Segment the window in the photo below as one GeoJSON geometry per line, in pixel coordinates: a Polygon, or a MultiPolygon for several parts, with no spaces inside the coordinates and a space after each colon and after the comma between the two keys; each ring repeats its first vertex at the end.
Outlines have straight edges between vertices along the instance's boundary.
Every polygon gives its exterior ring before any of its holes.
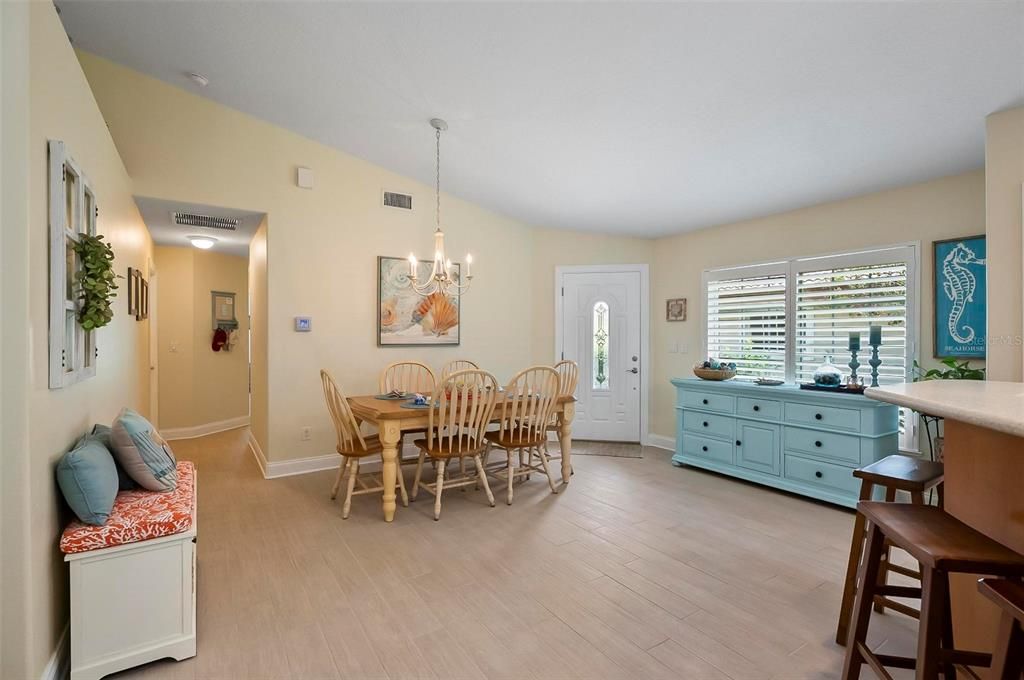
{"type": "Polygon", "coordinates": [[[608,372],[609,308],[607,303],[600,301],[594,304],[593,313],[593,390],[609,390],[608,372]]]}
{"type": "MultiPolygon", "coordinates": [[[[878,380],[882,385],[910,380],[913,359],[916,352],[918,247],[912,244],[887,248],[818,257],[796,258],[787,261],[704,272],[706,339],[706,355],[737,363],[737,379],[748,380],[765,377],[795,382],[810,381],[816,368],[831,354],[841,371],[849,373],[849,332],[861,332],[858,374],[870,380],[868,333],[871,324],[883,327],[878,380]]],[[[901,449],[917,450],[916,423],[909,412],[901,412],[901,449]]]]}
{"type": "Polygon", "coordinates": [[[95,234],[98,210],[94,191],[79,167],[69,155],[63,142],[51,140],[49,144],[50,190],[49,224],[50,230],[50,280],[49,385],[51,389],[60,388],[94,375],[96,358],[95,331],[84,331],[78,321],[79,302],[75,277],[81,266],[79,257],[73,248],[82,234],[95,234]]]}

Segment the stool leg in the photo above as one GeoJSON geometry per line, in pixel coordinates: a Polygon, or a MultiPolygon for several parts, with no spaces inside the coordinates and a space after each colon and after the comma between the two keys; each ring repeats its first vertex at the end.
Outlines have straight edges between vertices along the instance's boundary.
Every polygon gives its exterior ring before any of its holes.
{"type": "Polygon", "coordinates": [[[943,620],[946,616],[947,607],[944,601],[945,588],[942,581],[948,581],[948,576],[922,564],[922,595],[917,653],[916,680],[937,680],[940,666],[940,656],[943,620]]]}
{"type": "Polygon", "coordinates": [[[866,554],[860,565],[857,581],[859,585],[856,596],[846,647],[843,671],[841,676],[842,680],[858,680],[864,659],[858,644],[866,644],[867,633],[885,539],[884,534],[873,524],[869,527],[866,545],[866,554]]]}
{"type": "Polygon", "coordinates": [[[989,677],[993,680],[1018,680],[1024,670],[1024,630],[1011,614],[1004,613],[1000,623],[991,670],[989,677]]]}
{"type": "MultiPolygon", "coordinates": [[[[949,573],[941,572],[936,574],[935,578],[941,577],[941,586],[943,605],[942,622],[941,648],[945,650],[955,650],[950,591],[949,573]]],[[[942,672],[945,680],[957,680],[957,672],[954,663],[943,664],[942,672]]]]}
{"type": "MultiPolygon", "coordinates": [[[[859,511],[856,515],[846,573],[836,634],[836,644],[845,645],[847,640],[849,621],[856,591],[857,574],[863,551],[863,547],[866,534],[865,526],[867,521],[859,511]]],[[[868,480],[863,480],[860,493],[860,500],[871,500],[874,485],[868,480]]]]}
{"type": "MultiPolygon", "coordinates": [[[[891,558],[891,546],[886,542],[883,553],[881,566],[878,577],[878,585],[883,586],[887,584],[888,568],[891,558]]],[[[895,502],[897,490],[893,487],[887,487],[885,497],[886,502],[895,502]]],[[[874,611],[877,613],[884,613],[885,609],[884,603],[880,602],[874,602],[874,611]]]]}

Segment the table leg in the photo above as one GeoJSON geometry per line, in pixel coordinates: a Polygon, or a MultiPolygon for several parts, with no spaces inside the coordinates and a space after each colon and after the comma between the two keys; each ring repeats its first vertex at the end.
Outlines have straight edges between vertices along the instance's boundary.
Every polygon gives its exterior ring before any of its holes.
{"type": "Polygon", "coordinates": [[[558,413],[559,435],[561,454],[562,484],[568,484],[572,473],[571,458],[571,426],[575,411],[575,403],[566,403],[562,411],[558,413]]]}
{"type": "Polygon", "coordinates": [[[399,455],[398,448],[401,442],[401,428],[397,423],[385,421],[381,425],[379,431],[380,440],[382,444],[382,455],[383,512],[386,523],[393,521],[396,510],[396,495],[395,491],[397,475],[397,460],[399,455]]]}

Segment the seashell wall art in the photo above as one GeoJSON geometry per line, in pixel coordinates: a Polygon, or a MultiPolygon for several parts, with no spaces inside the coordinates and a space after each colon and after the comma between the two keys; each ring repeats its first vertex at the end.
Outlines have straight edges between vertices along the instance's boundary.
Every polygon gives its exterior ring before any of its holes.
{"type": "MultiPolygon", "coordinates": [[[[447,296],[438,292],[425,297],[416,293],[409,284],[409,262],[407,258],[378,256],[378,346],[415,346],[426,345],[447,346],[460,344],[460,301],[458,296],[447,296]]],[[[430,276],[432,261],[419,260],[417,276],[423,282],[430,276]]],[[[461,271],[460,264],[452,263],[457,282],[461,271]]]]}

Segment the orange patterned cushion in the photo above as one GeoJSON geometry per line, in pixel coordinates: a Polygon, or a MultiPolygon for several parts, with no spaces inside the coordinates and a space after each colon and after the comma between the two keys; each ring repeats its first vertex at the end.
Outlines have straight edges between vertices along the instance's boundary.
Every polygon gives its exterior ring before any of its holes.
{"type": "Polygon", "coordinates": [[[60,543],[60,550],[65,553],[78,553],[142,541],[187,531],[192,527],[195,504],[195,469],[192,462],[178,461],[177,466],[178,483],[174,491],[156,492],[140,488],[119,492],[108,520],[101,526],[88,525],[76,520],[70,523],[63,533],[60,543]]]}

